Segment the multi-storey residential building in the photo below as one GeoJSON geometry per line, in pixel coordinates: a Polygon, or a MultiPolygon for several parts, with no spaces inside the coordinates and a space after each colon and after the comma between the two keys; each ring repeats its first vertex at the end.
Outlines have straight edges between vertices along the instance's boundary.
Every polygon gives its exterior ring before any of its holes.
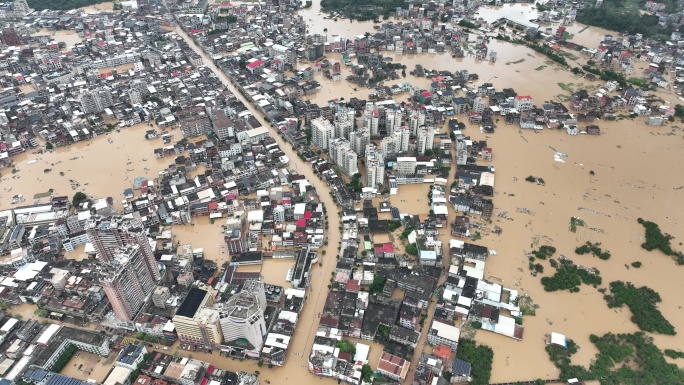
{"type": "Polygon", "coordinates": [[[155,288],[155,281],[147,268],[140,246],[136,244],[130,244],[119,249],[111,255],[111,259],[103,265],[100,282],[111,304],[117,318],[123,321],[132,321],[145,302],[146,298],[155,288]]]}
{"type": "Polygon", "coordinates": [[[333,123],[335,128],[335,138],[341,138],[350,139],[350,133],[354,131],[356,127],[356,113],[354,109],[350,108],[340,107],[335,114],[334,121],[333,123]]]}
{"type": "Polygon", "coordinates": [[[234,125],[232,121],[223,110],[213,109],[208,112],[213,126],[213,129],[217,136],[221,140],[225,140],[235,135],[234,131],[234,125]]]}
{"type": "Polygon", "coordinates": [[[146,266],[154,281],[158,281],[160,277],[159,268],[154,256],[154,252],[149,239],[142,224],[138,219],[131,217],[114,216],[106,217],[97,215],[90,218],[86,224],[85,229],[89,239],[93,245],[98,256],[103,262],[107,263],[112,259],[118,248],[130,244],[135,244],[139,246],[146,266]]]}
{"type": "Polygon", "coordinates": [[[111,93],[110,89],[105,87],[104,89],[90,90],[86,91],[81,94],[79,98],[83,112],[87,114],[100,113],[104,111],[108,107],[112,106],[113,102],[111,93]]]}
{"type": "Polygon", "coordinates": [[[419,128],[425,124],[426,116],[424,110],[414,110],[409,113],[408,120],[409,125],[410,135],[416,137],[418,133],[419,128]]]}
{"type": "Polygon", "coordinates": [[[406,153],[409,151],[410,135],[410,131],[408,126],[402,126],[399,130],[401,138],[400,143],[400,153],[406,153]]]}
{"type": "Polygon", "coordinates": [[[403,382],[407,375],[409,371],[410,365],[410,361],[405,360],[402,358],[391,354],[383,351],[377,366],[377,371],[382,374],[394,380],[403,382]]]}
{"type": "Polygon", "coordinates": [[[381,118],[381,112],[385,113],[379,109],[372,103],[368,103],[365,108],[364,119],[364,128],[371,136],[375,136],[379,135],[380,122],[381,118]]]}
{"type": "Polygon", "coordinates": [[[154,291],[152,295],[152,300],[156,308],[162,308],[162,309],[166,307],[166,302],[170,297],[170,291],[168,287],[162,286],[157,286],[154,291]]]}
{"type": "Polygon", "coordinates": [[[214,308],[219,311],[219,321],[225,343],[237,348],[259,351],[263,343],[268,330],[264,317],[264,311],[266,307],[266,298],[263,282],[256,280],[249,280],[244,283],[240,292],[230,297],[227,303],[215,304],[214,308]]]}
{"type": "Polygon", "coordinates": [[[392,158],[402,153],[402,139],[403,135],[399,132],[395,132],[383,138],[381,142],[380,148],[382,148],[385,158],[392,158]]]}
{"type": "Polygon", "coordinates": [[[516,96],[513,102],[513,108],[514,108],[519,111],[517,112],[522,112],[531,110],[534,106],[534,102],[531,96],[522,96],[518,95],[520,96],[516,96]]]}
{"type": "Polygon", "coordinates": [[[327,150],[330,140],[335,138],[335,127],[327,120],[323,118],[317,118],[311,121],[312,137],[312,142],[319,148],[323,150],[327,150]]]}
{"type": "Polygon", "coordinates": [[[434,320],[428,332],[427,337],[428,342],[433,346],[440,345],[445,345],[449,347],[454,351],[457,349],[460,335],[460,329],[457,327],[434,320]]]}
{"type": "Polygon", "coordinates": [[[366,182],[366,186],[373,187],[384,184],[385,164],[382,150],[372,144],[366,145],[365,157],[367,177],[366,182]]]}
{"type": "Polygon", "coordinates": [[[386,112],[386,121],[385,125],[387,132],[390,132],[401,129],[402,125],[403,112],[399,108],[395,109],[388,109],[386,112]]]}
{"type": "Polygon", "coordinates": [[[347,175],[351,177],[358,172],[358,162],[357,155],[351,148],[350,142],[345,139],[338,138],[336,139],[332,139],[329,144],[329,152],[331,160],[347,175]]]}
{"type": "Polygon", "coordinates": [[[434,145],[435,129],[431,127],[424,127],[419,130],[417,144],[417,152],[422,155],[428,150],[432,150],[434,145]]]}
{"type": "Polygon", "coordinates": [[[289,65],[296,66],[297,61],[297,57],[295,52],[293,48],[284,46],[279,44],[274,44],[269,47],[269,52],[271,57],[276,57],[281,56],[284,63],[289,65]]]}
{"type": "Polygon", "coordinates": [[[364,153],[366,146],[369,142],[369,137],[366,131],[355,131],[350,133],[350,139],[349,137],[351,148],[355,153],[360,154],[364,153]]]}
{"type": "Polygon", "coordinates": [[[482,97],[477,97],[473,102],[472,112],[480,113],[484,112],[484,111],[488,104],[486,99],[482,97]]]}

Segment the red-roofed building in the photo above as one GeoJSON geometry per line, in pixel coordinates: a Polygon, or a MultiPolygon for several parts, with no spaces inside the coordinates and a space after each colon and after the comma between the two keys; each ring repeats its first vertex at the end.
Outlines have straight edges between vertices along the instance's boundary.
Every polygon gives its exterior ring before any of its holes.
{"type": "Polygon", "coordinates": [[[300,219],[296,221],[296,226],[301,228],[305,228],[307,223],[306,219],[300,219]]]}
{"type": "Polygon", "coordinates": [[[566,28],[565,26],[559,26],[556,32],[556,39],[559,40],[566,40],[564,39],[566,28]]]}
{"type": "Polygon", "coordinates": [[[304,214],[304,219],[311,219],[311,213],[310,211],[306,211],[304,214]]]}
{"type": "Polygon", "coordinates": [[[257,60],[254,61],[246,65],[246,67],[252,74],[265,64],[264,63],[262,60],[257,59],[257,60]]]}
{"type": "Polygon", "coordinates": [[[399,357],[393,355],[386,352],[383,352],[378,363],[377,368],[378,372],[391,378],[395,380],[403,381],[408,373],[410,365],[410,362],[399,357]]]}
{"type": "Polygon", "coordinates": [[[354,293],[358,293],[360,289],[360,284],[358,280],[348,280],[345,286],[345,290],[348,292],[354,293]]]}
{"type": "Polygon", "coordinates": [[[433,349],[433,354],[443,360],[443,362],[449,362],[452,351],[453,350],[449,347],[445,345],[439,345],[433,349]]]}
{"type": "Polygon", "coordinates": [[[514,101],[513,106],[518,112],[522,112],[531,110],[534,106],[534,101],[531,96],[527,95],[526,96],[520,95],[516,97],[514,101]]]}

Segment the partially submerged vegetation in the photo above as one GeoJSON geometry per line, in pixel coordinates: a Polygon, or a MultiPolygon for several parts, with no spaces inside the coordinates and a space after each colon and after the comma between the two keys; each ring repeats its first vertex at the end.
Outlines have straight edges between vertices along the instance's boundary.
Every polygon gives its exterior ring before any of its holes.
{"type": "Polygon", "coordinates": [[[643,286],[638,288],[630,283],[625,283],[621,281],[610,282],[610,291],[612,295],[605,295],[604,298],[608,303],[609,308],[619,308],[626,304],[632,313],[631,319],[640,329],[644,331],[668,335],[675,335],[676,333],[673,325],[668,322],[657,308],[656,304],[661,301],[659,294],[650,288],[643,286]]]}
{"type": "Polygon", "coordinates": [[[601,243],[592,243],[587,241],[584,245],[580,246],[575,249],[575,253],[581,255],[585,254],[590,253],[599,258],[603,260],[608,260],[611,256],[610,252],[606,250],[605,251],[600,248],[601,243]]]}
{"type": "Polygon", "coordinates": [[[550,257],[556,252],[556,248],[552,246],[544,245],[540,247],[539,248],[539,249],[534,251],[531,253],[535,258],[544,260],[548,257],[550,257]]]}
{"type": "Polygon", "coordinates": [[[684,358],[684,352],[677,350],[669,349],[665,349],[664,354],[669,357],[675,359],[677,359],[684,358]]]}
{"type": "Polygon", "coordinates": [[[571,217],[570,224],[570,231],[574,233],[577,231],[577,227],[579,226],[584,227],[586,226],[586,222],[578,217],[571,217]]]}
{"type": "Polygon", "coordinates": [[[541,282],[545,290],[550,292],[562,290],[567,290],[572,293],[580,291],[580,286],[583,284],[597,286],[602,283],[602,279],[598,270],[594,269],[588,269],[578,266],[567,260],[561,260],[554,275],[550,277],[542,277],[541,282]]]}
{"type": "Polygon", "coordinates": [[[608,333],[601,337],[592,334],[589,339],[597,348],[599,352],[588,369],[582,366],[572,364],[571,357],[577,350],[577,345],[571,340],[567,340],[567,348],[556,345],[547,345],[546,350],[551,360],[560,371],[560,378],[564,380],[575,378],[587,381],[588,380],[600,379],[602,385],[634,384],[645,385],[678,384],[684,383],[684,371],[673,364],[668,363],[665,359],[664,354],[657,346],[653,344],[653,340],[642,332],[631,334],[617,334],[608,333]]]}
{"type": "Polygon", "coordinates": [[[642,248],[648,251],[659,250],[665,254],[672,257],[678,265],[684,265],[684,254],[680,251],[676,251],[672,249],[670,242],[673,237],[668,234],[663,234],[659,227],[656,223],[638,218],[638,223],[642,225],[645,229],[645,240],[641,245],[642,248]]]}

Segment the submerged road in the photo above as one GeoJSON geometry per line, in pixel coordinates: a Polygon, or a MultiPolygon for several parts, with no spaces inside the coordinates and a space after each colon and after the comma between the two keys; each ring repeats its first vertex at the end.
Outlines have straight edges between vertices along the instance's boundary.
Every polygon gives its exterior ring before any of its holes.
{"type": "MultiPolygon", "coordinates": [[[[327,245],[318,250],[319,257],[322,267],[313,267],[311,275],[311,281],[303,311],[300,314],[296,329],[284,367],[300,366],[296,369],[308,372],[302,365],[308,368],[308,358],[319,323],[318,314],[322,313],[327,295],[329,281],[336,264],[337,247],[341,240],[341,233],[337,229],[340,223],[339,207],[332,200],[329,187],[313,171],[309,164],[302,161],[293,149],[292,145],[284,140],[278,133],[272,132],[271,137],[275,139],[282,150],[290,159],[290,168],[294,168],[299,174],[304,175],[316,191],[321,202],[325,207],[329,225],[329,229],[326,233],[327,245]],[[321,252],[326,251],[326,256],[321,252]]],[[[243,103],[260,123],[266,127],[271,127],[260,112],[235,88],[225,73],[215,65],[212,59],[198,47],[189,35],[177,25],[174,30],[196,53],[202,57],[204,64],[214,72],[225,86],[243,103]]],[[[264,267],[268,269],[268,261],[264,267]]],[[[329,383],[334,383],[331,378],[329,383]]]]}

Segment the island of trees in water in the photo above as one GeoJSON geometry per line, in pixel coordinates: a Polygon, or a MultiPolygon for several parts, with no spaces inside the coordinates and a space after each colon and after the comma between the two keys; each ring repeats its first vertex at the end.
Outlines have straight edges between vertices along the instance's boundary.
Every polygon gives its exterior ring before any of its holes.
{"type": "MultiPolygon", "coordinates": [[[[571,340],[567,340],[567,347],[555,345],[547,345],[546,350],[551,360],[560,371],[560,377],[564,380],[575,378],[586,380],[599,380],[602,385],[634,384],[645,385],[684,384],[684,371],[674,364],[668,363],[665,359],[665,354],[653,343],[653,339],[641,331],[633,334],[606,334],[601,337],[592,334],[589,339],[599,351],[588,368],[572,364],[571,357],[577,352],[578,346],[571,340]]],[[[679,351],[668,351],[669,355],[678,356],[679,351]]]]}

